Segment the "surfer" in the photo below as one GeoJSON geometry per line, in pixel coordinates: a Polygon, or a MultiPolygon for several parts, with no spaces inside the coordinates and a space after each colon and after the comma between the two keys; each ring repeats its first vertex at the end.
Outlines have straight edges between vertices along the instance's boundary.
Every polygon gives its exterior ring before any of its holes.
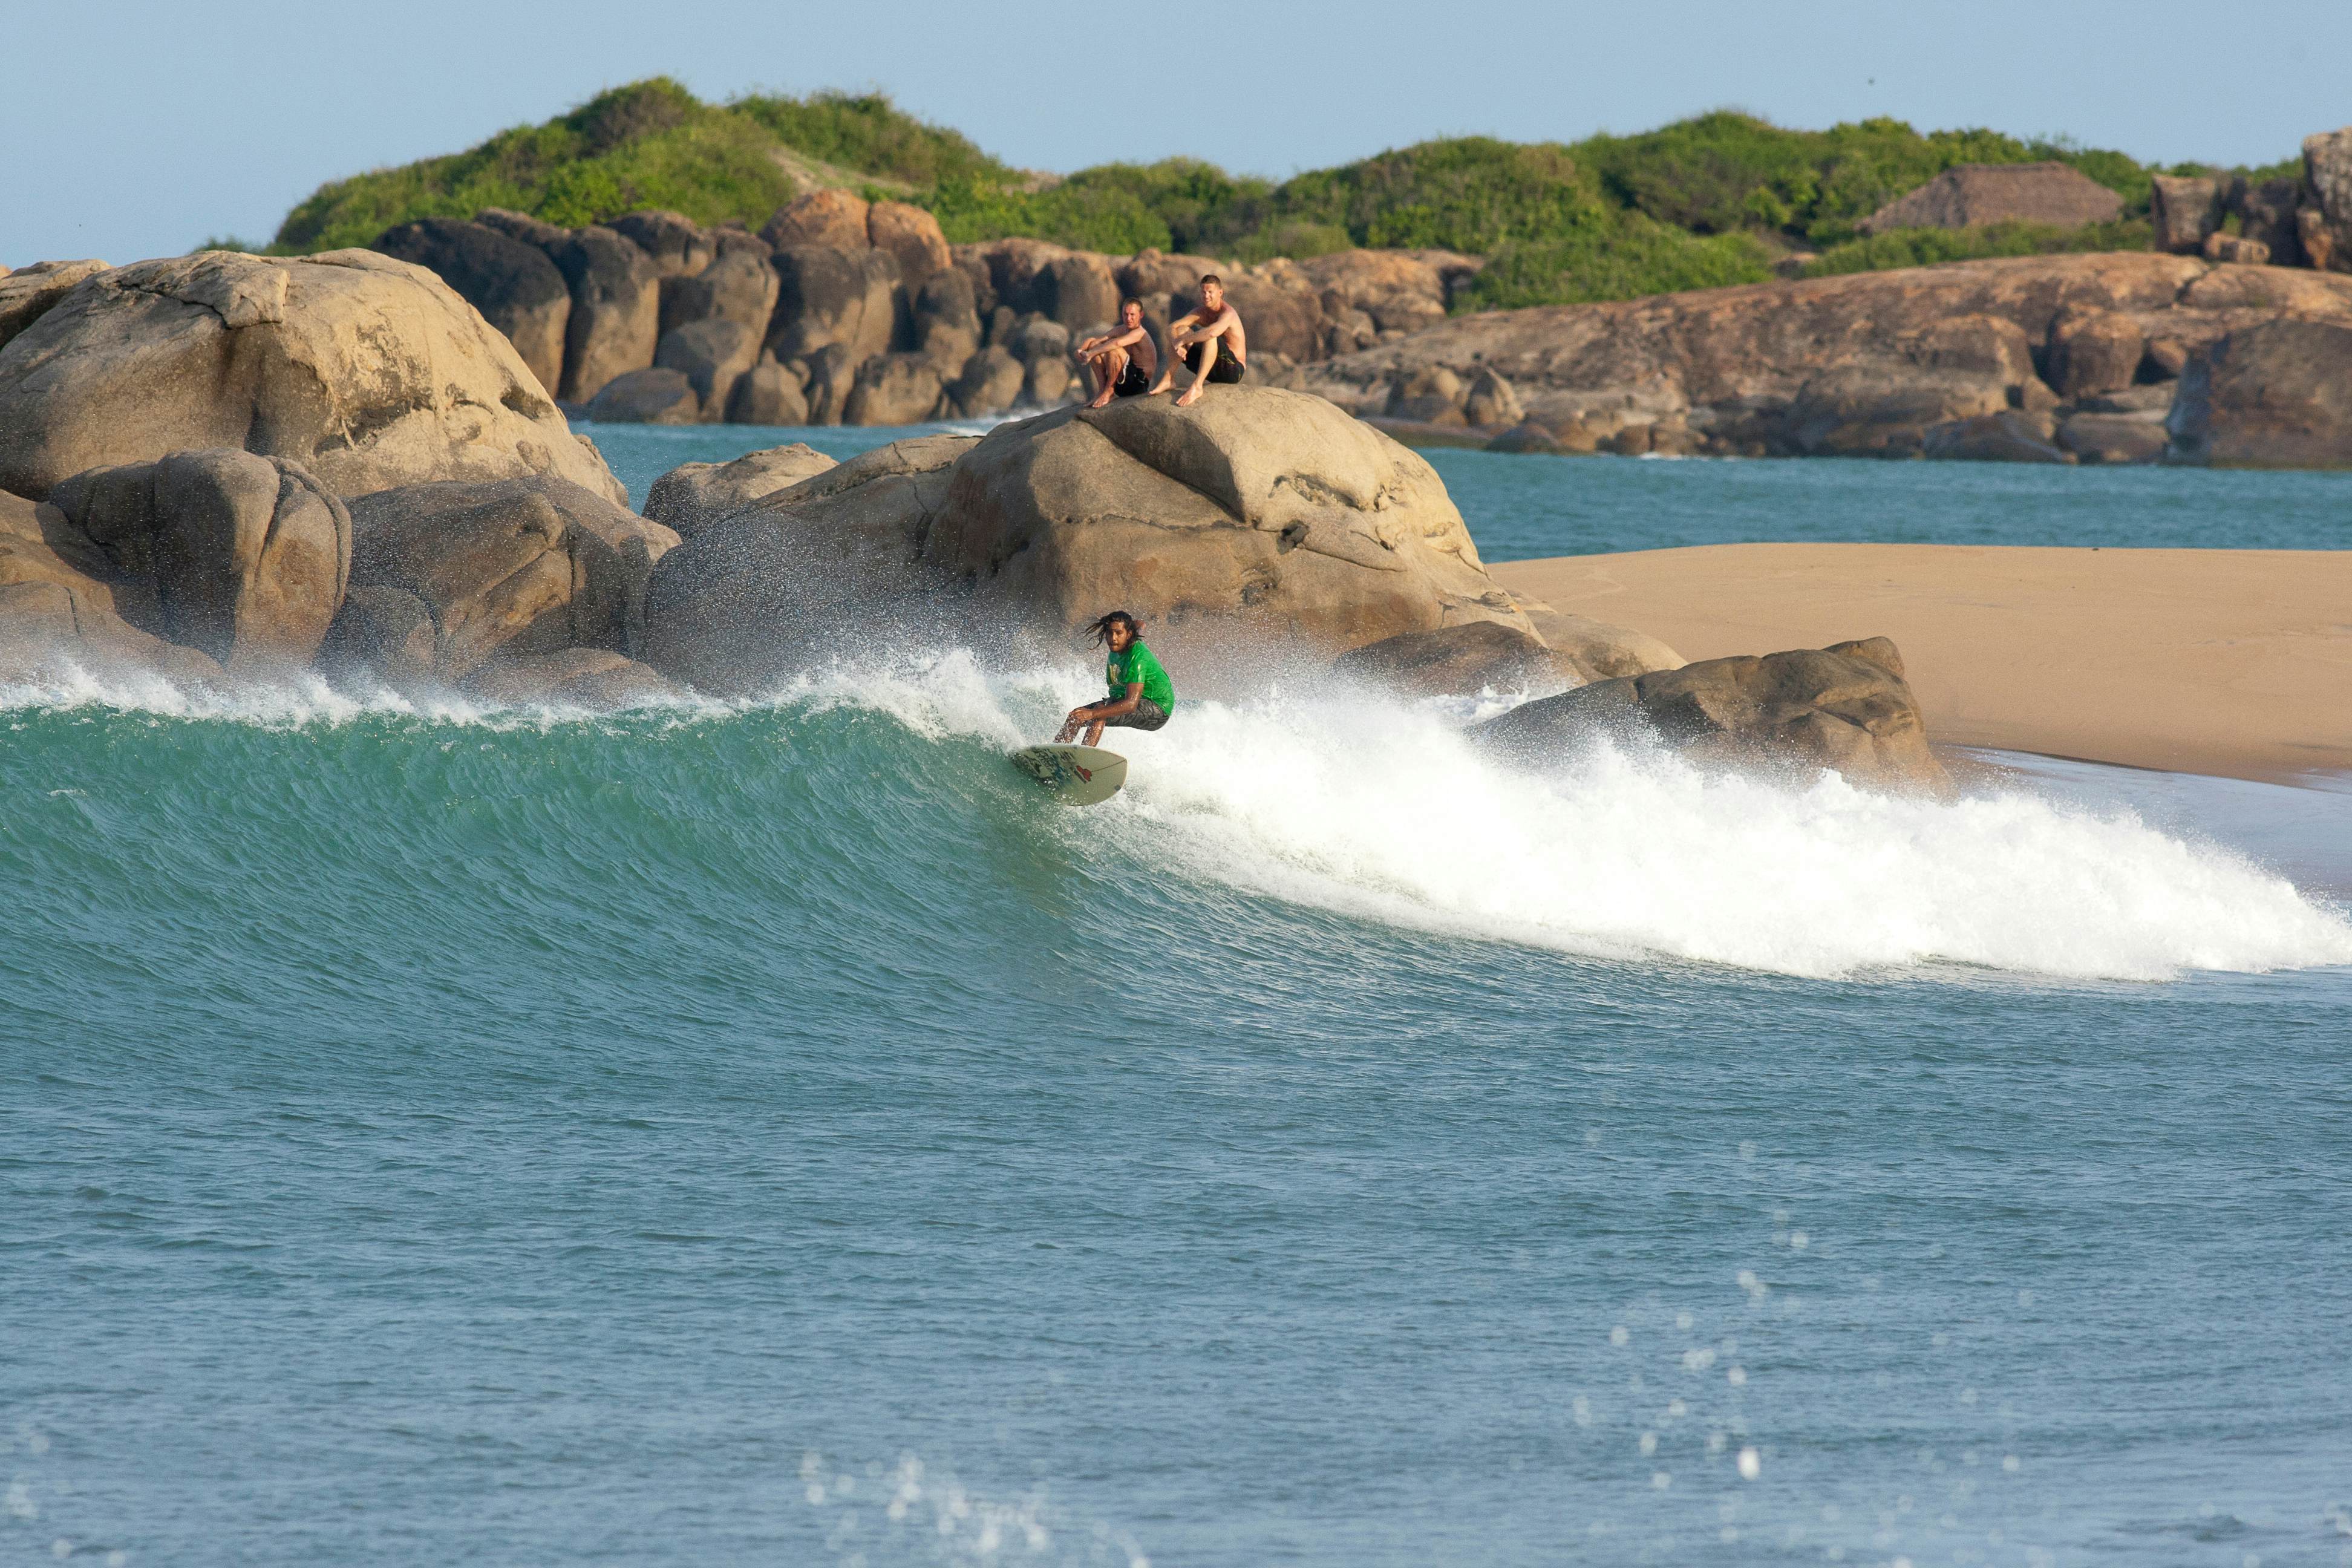
{"type": "Polygon", "coordinates": [[[1176,401],[1179,406],[1188,406],[1199,399],[1208,383],[1238,384],[1244,379],[1247,355],[1246,334],[1237,313],[1224,300],[1222,279],[1213,273],[1200,279],[1202,303],[1170,324],[1171,363],[1162,367],[1159,380],[1150,390],[1155,394],[1168,390],[1171,384],[1175,361],[1181,359],[1196,379],[1176,401]]]}
{"type": "Polygon", "coordinates": [[[1101,408],[1115,397],[1131,397],[1147,394],[1158,362],[1157,347],[1144,324],[1141,301],[1131,298],[1121,300],[1119,326],[1115,331],[1087,338],[1077,345],[1075,353],[1095,376],[1097,393],[1089,407],[1101,408]]]}
{"type": "Polygon", "coordinates": [[[1174,702],[1171,682],[1163,666],[1142,641],[1142,623],[1129,612],[1115,609],[1088,626],[1097,646],[1108,647],[1106,668],[1108,696],[1104,701],[1072,710],[1054,743],[1067,743],[1083,727],[1087,731],[1084,745],[1096,747],[1106,726],[1131,727],[1149,731],[1158,730],[1168,722],[1174,702]]]}

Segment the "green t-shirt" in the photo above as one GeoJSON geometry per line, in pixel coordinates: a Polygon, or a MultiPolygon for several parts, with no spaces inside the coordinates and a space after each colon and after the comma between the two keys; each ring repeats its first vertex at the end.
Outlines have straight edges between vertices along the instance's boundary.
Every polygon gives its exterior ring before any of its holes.
{"type": "Polygon", "coordinates": [[[1159,706],[1163,711],[1172,713],[1174,702],[1171,681],[1162,665],[1140,640],[1131,642],[1124,652],[1111,652],[1107,658],[1106,673],[1110,700],[1124,700],[1129,685],[1140,682],[1142,698],[1159,706]]]}

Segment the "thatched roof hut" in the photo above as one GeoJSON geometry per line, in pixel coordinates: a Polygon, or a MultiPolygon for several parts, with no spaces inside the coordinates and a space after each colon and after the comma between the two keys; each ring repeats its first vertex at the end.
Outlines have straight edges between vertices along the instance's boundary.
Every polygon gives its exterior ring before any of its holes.
{"type": "Polygon", "coordinates": [[[1884,206],[1858,226],[1865,235],[1895,229],[1923,227],[1961,228],[2007,221],[2021,221],[2069,227],[2115,220],[2122,209],[2122,196],[2066,164],[2053,161],[2022,164],[1965,164],[1946,170],[1926,184],[1884,206]]]}

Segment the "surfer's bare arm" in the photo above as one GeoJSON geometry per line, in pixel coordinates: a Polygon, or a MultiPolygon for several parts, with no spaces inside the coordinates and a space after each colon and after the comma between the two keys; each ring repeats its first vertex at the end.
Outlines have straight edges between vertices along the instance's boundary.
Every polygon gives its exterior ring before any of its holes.
{"type": "Polygon", "coordinates": [[[1153,394],[1167,391],[1171,385],[1175,369],[1181,361],[1190,330],[1201,321],[1201,313],[1196,310],[1177,318],[1170,323],[1168,330],[1169,359],[1160,368],[1158,378],[1149,390],[1153,394]]]}
{"type": "Polygon", "coordinates": [[[1130,348],[1148,337],[1148,329],[1139,326],[1133,329],[1091,337],[1080,344],[1076,352],[1082,357],[1090,358],[1104,353],[1114,348],[1130,348]]]}

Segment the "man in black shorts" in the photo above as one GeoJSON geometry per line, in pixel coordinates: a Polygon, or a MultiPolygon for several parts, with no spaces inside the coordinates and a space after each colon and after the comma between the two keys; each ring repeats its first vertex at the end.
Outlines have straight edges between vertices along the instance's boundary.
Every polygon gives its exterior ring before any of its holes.
{"type": "Polygon", "coordinates": [[[1141,302],[1132,298],[1121,301],[1119,327],[1112,332],[1087,338],[1074,350],[1080,363],[1093,374],[1097,390],[1090,407],[1104,407],[1112,398],[1142,395],[1149,388],[1158,360],[1157,347],[1143,322],[1141,302]]]}
{"type": "MultiPolygon", "coordinates": [[[[1188,406],[1198,400],[1207,384],[1238,384],[1244,377],[1247,352],[1245,332],[1235,310],[1224,300],[1222,279],[1212,273],[1201,279],[1202,303],[1170,324],[1171,355],[1181,360],[1194,375],[1193,383],[1177,400],[1178,406],[1188,406]]],[[[1167,390],[1172,384],[1173,363],[1163,369],[1153,393],[1167,390]]]]}

